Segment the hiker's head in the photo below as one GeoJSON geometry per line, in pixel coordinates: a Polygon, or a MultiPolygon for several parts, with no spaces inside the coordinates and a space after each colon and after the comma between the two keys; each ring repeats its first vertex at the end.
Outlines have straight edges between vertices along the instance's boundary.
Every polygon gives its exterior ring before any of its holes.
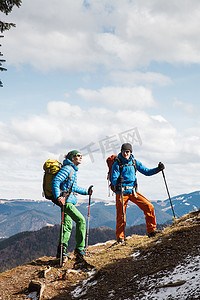
{"type": "Polygon", "coordinates": [[[122,143],[121,149],[121,153],[124,158],[129,159],[132,152],[132,145],[129,143],[124,143],[123,145],[122,143]]]}
{"type": "Polygon", "coordinates": [[[68,153],[66,156],[66,158],[72,161],[76,166],[80,164],[82,161],[82,156],[80,152],[81,151],[75,150],[73,150],[69,152],[68,153]]]}

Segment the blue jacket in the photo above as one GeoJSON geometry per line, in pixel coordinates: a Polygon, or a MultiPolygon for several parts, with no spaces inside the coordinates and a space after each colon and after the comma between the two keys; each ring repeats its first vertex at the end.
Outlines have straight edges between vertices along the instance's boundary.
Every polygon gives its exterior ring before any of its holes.
{"type": "Polygon", "coordinates": [[[70,195],[67,200],[68,203],[72,203],[75,205],[77,202],[77,196],[73,193],[78,193],[83,195],[87,195],[88,191],[85,189],[78,186],[77,185],[77,177],[78,167],[74,165],[72,161],[68,159],[64,159],[63,166],[51,182],[53,194],[55,199],[60,196],[61,196],[61,185],[63,190],[69,191],[70,179],[69,179],[65,182],[64,182],[66,178],[70,175],[71,171],[73,168],[73,172],[71,180],[72,191],[70,195]],[[64,183],[62,187],[62,185],[63,181],[64,183]]]}
{"type": "MultiPolygon", "coordinates": [[[[123,181],[122,186],[127,188],[126,189],[123,193],[130,194],[133,192],[133,188],[137,183],[137,181],[135,169],[132,162],[134,158],[133,153],[127,161],[119,152],[118,156],[124,166],[121,174],[123,178],[123,181]],[[128,186],[129,187],[131,188],[129,190],[128,186]]],[[[141,173],[147,176],[150,176],[155,174],[159,171],[157,167],[155,168],[149,169],[146,167],[139,161],[135,159],[136,165],[137,170],[141,173]]],[[[119,164],[117,161],[115,161],[112,168],[111,178],[111,182],[115,187],[117,184],[117,180],[120,175],[119,164]]],[[[118,194],[121,191],[117,191],[118,194]]]]}

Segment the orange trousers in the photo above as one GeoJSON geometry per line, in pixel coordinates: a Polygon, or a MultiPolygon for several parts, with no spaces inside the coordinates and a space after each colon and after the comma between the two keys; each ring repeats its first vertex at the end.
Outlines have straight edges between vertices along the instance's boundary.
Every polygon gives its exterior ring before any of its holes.
{"type": "Polygon", "coordinates": [[[134,192],[136,193],[128,194],[124,194],[123,197],[124,217],[124,223],[123,220],[123,212],[122,207],[121,194],[119,193],[116,194],[116,232],[117,242],[120,238],[124,239],[125,237],[124,233],[124,229],[126,225],[126,211],[127,205],[129,200],[136,204],[141,210],[143,210],[145,217],[147,229],[147,235],[156,229],[156,220],[155,215],[154,208],[151,202],[144,197],[143,195],[138,192],[134,192]]]}

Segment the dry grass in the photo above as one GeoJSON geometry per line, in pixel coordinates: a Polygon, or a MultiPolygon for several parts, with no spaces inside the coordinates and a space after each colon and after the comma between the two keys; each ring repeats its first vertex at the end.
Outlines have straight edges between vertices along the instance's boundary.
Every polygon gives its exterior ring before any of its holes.
{"type": "MultiPolygon", "coordinates": [[[[200,227],[200,212],[198,211],[182,217],[166,228],[163,231],[158,237],[150,239],[146,236],[133,235],[127,241],[126,245],[115,245],[110,247],[114,241],[89,247],[90,256],[85,259],[90,263],[95,266],[95,273],[90,280],[91,286],[87,289],[86,296],[83,295],[76,299],[129,299],[140,299],[148,287],[140,287],[135,283],[145,276],[154,274],[154,276],[162,276],[162,271],[171,270],[189,254],[196,255],[199,250],[200,244],[200,237],[199,233],[200,227]],[[134,259],[133,254],[137,255],[137,259],[134,259]]],[[[52,257],[44,257],[35,261],[0,274],[0,300],[11,299],[25,299],[27,288],[31,280],[38,280],[46,284],[42,299],[51,299],[55,300],[66,299],[74,299],[71,293],[77,286],[81,286],[83,280],[89,276],[89,273],[73,271],[74,257],[71,253],[71,259],[61,268],[56,265],[57,261],[52,257]],[[46,267],[51,267],[45,278],[40,277],[46,267]]]]}

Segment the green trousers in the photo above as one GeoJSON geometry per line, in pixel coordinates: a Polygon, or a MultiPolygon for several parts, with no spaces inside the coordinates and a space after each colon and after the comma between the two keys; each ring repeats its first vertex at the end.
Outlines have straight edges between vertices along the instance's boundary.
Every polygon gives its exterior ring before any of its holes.
{"type": "MultiPolygon", "coordinates": [[[[76,242],[76,249],[81,250],[83,250],[85,246],[86,225],[84,216],[78,211],[74,204],[70,203],[66,203],[64,207],[64,217],[63,236],[63,243],[66,247],[68,246],[68,242],[71,234],[72,226],[72,219],[76,224],[76,236],[75,234],[76,242]]],[[[61,244],[61,231],[59,241],[61,244]]]]}

